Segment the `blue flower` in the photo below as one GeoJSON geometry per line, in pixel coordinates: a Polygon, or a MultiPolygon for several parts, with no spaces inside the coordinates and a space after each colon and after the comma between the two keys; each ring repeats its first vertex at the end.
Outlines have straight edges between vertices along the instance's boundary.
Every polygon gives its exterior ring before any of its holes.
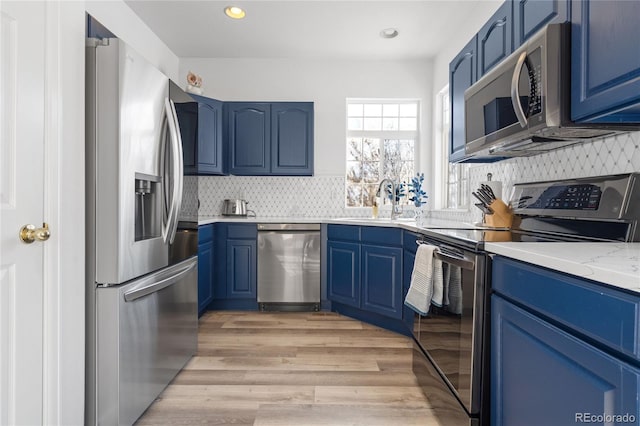
{"type": "MultiPolygon", "coordinates": [[[[405,196],[405,184],[406,183],[402,182],[396,185],[396,203],[399,203],[400,199],[400,198],[405,196]]],[[[386,186],[386,190],[387,198],[392,201],[392,188],[391,184],[387,184],[386,186]]]]}
{"type": "Polygon", "coordinates": [[[416,207],[420,207],[425,204],[428,198],[425,191],[421,188],[424,180],[424,173],[418,173],[416,176],[411,178],[411,183],[407,186],[409,186],[409,191],[412,195],[409,199],[409,201],[413,202],[416,207]]]}

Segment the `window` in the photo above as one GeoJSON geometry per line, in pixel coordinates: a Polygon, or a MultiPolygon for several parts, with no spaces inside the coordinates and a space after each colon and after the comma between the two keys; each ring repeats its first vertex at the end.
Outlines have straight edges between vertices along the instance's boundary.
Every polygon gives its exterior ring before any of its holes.
{"type": "MultiPolygon", "coordinates": [[[[379,100],[347,99],[347,135],[346,142],[347,148],[346,163],[346,207],[362,207],[373,206],[379,182],[386,177],[398,182],[408,182],[415,173],[414,161],[418,137],[418,125],[419,103],[414,100],[379,100]]],[[[408,198],[406,195],[401,201],[406,202],[408,198]]]]}
{"type": "Polygon", "coordinates": [[[450,139],[451,113],[450,106],[449,89],[448,84],[437,94],[436,105],[438,109],[436,128],[439,142],[439,148],[435,157],[440,163],[436,165],[436,170],[440,170],[440,187],[443,195],[438,202],[441,208],[448,209],[461,209],[468,208],[470,187],[469,189],[469,164],[465,164],[449,163],[448,158],[450,139]]]}

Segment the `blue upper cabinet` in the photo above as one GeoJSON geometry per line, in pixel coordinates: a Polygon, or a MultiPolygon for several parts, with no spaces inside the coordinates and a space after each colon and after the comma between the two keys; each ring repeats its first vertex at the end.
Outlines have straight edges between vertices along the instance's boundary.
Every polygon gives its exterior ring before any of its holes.
{"type": "Polygon", "coordinates": [[[271,174],[282,175],[313,175],[313,103],[308,102],[300,103],[288,102],[284,103],[271,103],[271,174]]]}
{"type": "Polygon", "coordinates": [[[449,71],[451,114],[451,124],[449,162],[457,162],[465,159],[465,111],[464,92],[468,88],[476,81],[477,62],[477,36],[475,36],[451,62],[449,66],[449,71]]]}
{"type": "Polygon", "coordinates": [[[268,174],[270,170],[270,131],[271,127],[270,112],[270,103],[255,103],[233,102],[226,104],[227,110],[227,132],[229,144],[229,172],[234,175],[261,175],[268,174]]]}
{"type": "Polygon", "coordinates": [[[578,121],[608,123],[640,122],[640,48],[638,42],[640,38],[640,1],[604,1],[584,0],[572,2],[571,14],[572,30],[572,56],[571,119],[578,121]]]}
{"type": "Polygon", "coordinates": [[[198,155],[197,160],[198,170],[198,174],[225,174],[226,170],[225,153],[225,145],[223,139],[223,103],[217,100],[193,96],[198,102],[198,155]]]}
{"type": "Polygon", "coordinates": [[[229,172],[234,175],[313,175],[313,103],[308,102],[302,103],[292,102],[268,103],[231,102],[225,104],[226,110],[227,135],[229,144],[229,172]]]}
{"type": "Polygon", "coordinates": [[[569,8],[570,0],[513,0],[513,14],[514,18],[513,22],[514,34],[514,50],[521,45],[534,34],[546,25],[550,23],[559,23],[567,21],[569,17],[569,8]]]}
{"type": "Polygon", "coordinates": [[[505,58],[513,51],[512,14],[512,5],[511,1],[506,1],[480,30],[478,34],[478,79],[505,58]]]}
{"type": "Polygon", "coordinates": [[[223,102],[195,95],[190,96],[197,102],[180,103],[176,104],[176,112],[178,116],[183,147],[184,168],[187,175],[218,175],[226,173],[225,152],[225,146],[223,138],[223,102]]]}

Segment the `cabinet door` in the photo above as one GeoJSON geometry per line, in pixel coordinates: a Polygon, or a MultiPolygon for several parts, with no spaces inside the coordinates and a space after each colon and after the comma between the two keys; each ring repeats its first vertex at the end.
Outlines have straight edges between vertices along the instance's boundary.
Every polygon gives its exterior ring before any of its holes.
{"type": "MultiPolygon", "coordinates": [[[[415,261],[416,252],[404,248],[402,261],[403,265],[403,288],[402,301],[403,305],[411,282],[411,278],[415,261]]],[[[415,312],[410,308],[406,306],[403,306],[403,320],[411,330],[412,329],[414,320],[415,312]]]]}
{"type": "Polygon", "coordinates": [[[640,1],[604,1],[584,0],[572,2],[571,19],[572,23],[571,110],[571,119],[578,121],[609,122],[640,122],[640,49],[637,44],[640,39],[640,1]]]}
{"type": "Polygon", "coordinates": [[[227,272],[226,276],[227,282],[227,298],[232,299],[257,299],[256,284],[257,281],[256,276],[256,240],[245,240],[227,239],[227,254],[226,258],[227,268],[227,272]]]}
{"type": "Polygon", "coordinates": [[[476,80],[476,65],[477,37],[474,37],[454,59],[449,66],[449,71],[451,114],[451,124],[450,143],[449,162],[456,162],[465,158],[465,112],[464,91],[472,85],[476,80]]]}
{"type": "Polygon", "coordinates": [[[327,276],[328,296],[329,300],[342,303],[356,307],[360,307],[360,245],[356,243],[351,243],[332,241],[328,241],[327,248],[327,276]]]}
{"type": "Polygon", "coordinates": [[[176,103],[175,106],[179,124],[182,143],[184,173],[187,175],[198,175],[197,161],[198,149],[198,104],[195,102],[189,102],[187,103],[176,103]]]}
{"type": "Polygon", "coordinates": [[[198,174],[224,174],[225,170],[222,129],[222,102],[210,99],[206,103],[202,102],[198,104],[198,155],[197,160],[198,174]]]}
{"type": "Polygon", "coordinates": [[[506,1],[480,30],[478,34],[478,79],[505,58],[513,51],[512,34],[512,5],[511,1],[506,1]]]}
{"type": "MultiPolygon", "coordinates": [[[[637,397],[640,390],[640,370],[601,351],[494,295],[492,299],[491,400],[492,425],[562,425],[582,423],[585,415],[630,415],[640,419],[640,403],[637,397]]],[[[624,421],[613,422],[620,425],[624,421]]]]}
{"type": "Polygon", "coordinates": [[[270,105],[265,103],[234,103],[226,103],[227,113],[227,131],[229,146],[229,173],[236,175],[264,175],[270,173],[270,105]]]}
{"type": "Polygon", "coordinates": [[[362,291],[361,308],[373,312],[394,318],[402,319],[402,295],[403,291],[402,284],[402,249],[393,247],[368,245],[362,245],[362,291]]]}
{"type": "Polygon", "coordinates": [[[271,174],[280,175],[313,175],[313,125],[314,121],[313,110],[313,103],[303,103],[285,102],[285,103],[271,103],[271,174]]]}
{"type": "Polygon", "coordinates": [[[513,4],[513,12],[514,20],[513,24],[514,32],[514,42],[513,49],[515,50],[534,34],[546,25],[550,23],[559,23],[567,21],[569,17],[569,4],[570,0],[515,0],[513,4]]]}
{"type": "Polygon", "coordinates": [[[213,298],[213,260],[214,262],[213,240],[206,243],[198,245],[198,311],[199,315],[203,313],[213,298]]]}

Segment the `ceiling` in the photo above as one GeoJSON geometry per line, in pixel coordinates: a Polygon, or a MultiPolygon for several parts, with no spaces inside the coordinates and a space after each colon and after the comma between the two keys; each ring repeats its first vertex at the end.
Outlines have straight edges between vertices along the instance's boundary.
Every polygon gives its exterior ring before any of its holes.
{"type": "Polygon", "coordinates": [[[337,0],[240,1],[226,0],[189,1],[185,0],[126,0],[127,4],[178,57],[255,58],[337,58],[364,59],[421,59],[435,56],[451,36],[460,29],[479,7],[480,1],[495,3],[496,7],[502,2],[487,0],[341,1],[337,0]],[[246,11],[246,19],[234,20],[227,17],[222,10],[229,5],[242,6],[246,11]],[[380,30],[391,27],[397,29],[400,35],[392,40],[379,37],[380,30]]]}

